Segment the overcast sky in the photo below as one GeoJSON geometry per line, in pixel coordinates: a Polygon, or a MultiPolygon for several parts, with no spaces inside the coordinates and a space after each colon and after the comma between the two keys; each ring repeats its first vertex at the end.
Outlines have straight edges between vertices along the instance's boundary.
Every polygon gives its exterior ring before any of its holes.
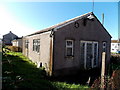
{"type": "Polygon", "coordinates": [[[113,38],[111,39],[118,39],[118,3],[116,2],[95,2],[94,5],[94,10],[93,7],[93,3],[91,2],[52,2],[6,2],[0,4],[0,35],[3,35],[9,33],[9,31],[11,31],[15,34],[19,36],[24,36],[35,32],[48,27],[64,21],[75,17],[89,12],[94,11],[94,13],[98,18],[101,22],[102,20],[102,14],[103,12],[105,17],[104,24],[104,25],[107,30],[112,36],[113,38]]]}

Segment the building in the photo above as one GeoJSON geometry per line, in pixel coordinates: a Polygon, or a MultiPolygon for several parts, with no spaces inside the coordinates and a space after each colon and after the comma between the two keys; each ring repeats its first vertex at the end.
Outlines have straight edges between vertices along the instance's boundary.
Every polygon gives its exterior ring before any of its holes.
{"type": "Polygon", "coordinates": [[[22,49],[23,44],[22,46],[23,41],[22,43],[22,38],[23,37],[12,40],[12,46],[16,46],[21,48],[22,49]]]}
{"type": "Polygon", "coordinates": [[[0,37],[0,54],[2,54],[2,39],[0,37]]]}
{"type": "Polygon", "coordinates": [[[50,27],[39,31],[35,33],[23,37],[23,54],[28,57],[35,63],[36,63],[38,67],[40,67],[44,66],[46,71],[50,75],[56,76],[61,75],[73,74],[79,71],[80,70],[85,70],[98,67],[101,68],[102,52],[106,52],[106,68],[109,63],[110,59],[110,50],[111,40],[111,36],[97,18],[92,11],[89,13],[85,14],[66,21],[50,27]]]}
{"type": "Polygon", "coordinates": [[[3,35],[3,44],[6,45],[12,45],[12,40],[19,38],[18,37],[18,36],[14,34],[10,31],[8,34],[3,35]]]}
{"type": "Polygon", "coordinates": [[[111,43],[111,52],[114,53],[120,53],[120,48],[119,50],[120,45],[120,41],[118,40],[112,40],[111,43]]]}

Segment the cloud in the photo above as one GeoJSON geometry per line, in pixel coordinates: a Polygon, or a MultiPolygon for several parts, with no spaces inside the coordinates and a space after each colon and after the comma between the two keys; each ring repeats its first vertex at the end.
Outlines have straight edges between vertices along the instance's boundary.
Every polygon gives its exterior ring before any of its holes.
{"type": "Polygon", "coordinates": [[[30,34],[34,32],[34,28],[33,30],[32,28],[25,25],[21,22],[17,20],[5,6],[6,5],[0,5],[0,38],[2,34],[3,35],[6,34],[10,31],[11,31],[15,34],[19,36],[24,36],[30,34]]]}

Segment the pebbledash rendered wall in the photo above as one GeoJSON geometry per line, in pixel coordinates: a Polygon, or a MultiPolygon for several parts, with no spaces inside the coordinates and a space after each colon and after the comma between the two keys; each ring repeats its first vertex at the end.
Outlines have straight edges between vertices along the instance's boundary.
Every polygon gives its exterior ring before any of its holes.
{"type": "Polygon", "coordinates": [[[50,34],[52,32],[45,32],[45,33],[33,35],[31,36],[27,36],[23,38],[23,43],[24,41],[23,46],[23,54],[29,58],[31,60],[38,66],[36,67],[40,67],[40,63],[42,63],[42,67],[43,65],[48,73],[49,73],[50,69],[49,65],[50,66],[51,66],[50,63],[50,43],[51,39],[50,34]],[[33,40],[36,39],[40,39],[40,52],[38,53],[34,51],[33,50],[33,40]],[[28,40],[29,42],[28,48],[29,49],[25,48],[25,40],[28,40]]]}
{"type": "Polygon", "coordinates": [[[77,29],[75,26],[75,22],[65,26],[64,26],[60,28],[54,32],[54,42],[53,40],[54,53],[53,68],[54,66],[53,72],[54,74],[59,75],[62,73],[63,75],[66,74],[70,74],[75,73],[79,70],[83,70],[84,68],[84,60],[80,60],[80,41],[97,41],[98,43],[98,63],[97,67],[101,67],[102,54],[103,50],[103,42],[105,42],[107,43],[106,58],[106,71],[110,61],[110,50],[111,36],[109,34],[102,25],[95,17],[94,20],[95,21],[87,20],[86,25],[85,27],[83,24],[83,19],[81,19],[77,21],[76,22],[79,23],[79,27],[77,29]],[[69,39],[74,41],[74,56],[70,58],[65,56],[65,50],[66,50],[65,46],[67,38],[69,41],[69,39]]]}
{"type": "Polygon", "coordinates": [[[94,15],[93,16],[95,17],[94,20],[88,20],[86,21],[86,25],[83,24],[84,20],[84,18],[78,19],[78,20],[68,24],[68,25],[63,24],[63,27],[60,26],[56,27],[53,28],[48,31],[33,35],[27,36],[23,38],[23,54],[28,57],[39,66],[42,61],[42,64],[45,68],[47,72],[51,75],[55,75],[55,76],[68,74],[72,74],[77,72],[80,70],[84,70],[84,60],[80,60],[80,41],[93,41],[98,42],[98,62],[97,67],[101,67],[102,54],[103,50],[103,42],[105,42],[107,43],[106,54],[106,68],[109,64],[110,60],[110,53],[111,37],[109,33],[107,32],[103,26],[94,15]],[[69,41],[69,39],[74,41],[74,46],[73,48],[74,52],[74,56],[72,57],[66,57],[65,51],[66,49],[66,42],[67,38],[69,41]],[[40,39],[40,52],[39,54],[33,51],[33,39],[40,39]],[[28,39],[29,41],[29,46],[28,51],[25,47],[24,42],[28,39]],[[79,23],[79,27],[76,28],[75,25],[76,22],[79,23]],[[53,33],[52,37],[51,34],[51,33],[53,33]]]}

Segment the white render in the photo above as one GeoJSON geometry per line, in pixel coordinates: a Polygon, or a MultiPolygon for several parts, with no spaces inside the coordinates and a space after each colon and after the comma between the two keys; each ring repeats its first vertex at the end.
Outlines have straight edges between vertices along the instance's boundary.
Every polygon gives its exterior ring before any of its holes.
{"type": "Polygon", "coordinates": [[[12,41],[12,46],[16,46],[22,48],[22,39],[16,39],[12,41]]]}
{"type": "Polygon", "coordinates": [[[116,43],[118,42],[114,43],[111,43],[111,52],[114,53],[118,53],[118,51],[120,51],[119,49],[120,45],[120,43],[116,43]]]}

